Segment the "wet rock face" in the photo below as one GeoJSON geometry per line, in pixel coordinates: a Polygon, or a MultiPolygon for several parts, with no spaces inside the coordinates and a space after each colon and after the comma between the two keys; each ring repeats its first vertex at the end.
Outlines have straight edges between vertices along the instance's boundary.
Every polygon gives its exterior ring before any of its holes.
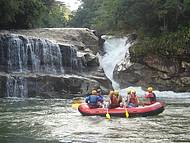
{"type": "Polygon", "coordinates": [[[0,32],[0,90],[1,96],[33,97],[37,96],[48,97],[62,97],[65,95],[80,95],[90,91],[94,86],[99,86],[103,88],[109,88],[109,85],[103,84],[109,82],[103,73],[101,78],[96,78],[96,74],[100,72],[98,70],[99,64],[98,59],[96,55],[98,48],[98,39],[90,30],[86,29],[38,29],[26,31],[28,30],[15,31],[12,33],[8,31],[4,32],[0,32]],[[27,37],[29,36],[36,36],[34,37],[27,37]],[[70,75],[69,77],[66,75],[70,75]]]}
{"type": "Polygon", "coordinates": [[[0,74],[0,97],[4,97],[6,93],[6,77],[5,76],[1,76],[0,74]]]}
{"type": "Polygon", "coordinates": [[[85,51],[89,49],[94,54],[96,54],[98,52],[99,48],[99,38],[95,35],[93,31],[86,28],[43,28],[39,29],[25,30],[18,30],[20,31],[15,30],[10,32],[12,33],[19,34],[28,36],[32,36],[34,37],[47,39],[55,41],[58,43],[63,43],[68,45],[72,45],[76,47],[77,49],[78,50],[85,51]]]}
{"type": "Polygon", "coordinates": [[[168,73],[170,75],[174,75],[180,72],[181,68],[181,61],[180,61],[176,59],[170,59],[159,57],[155,55],[153,56],[148,56],[144,58],[143,63],[150,67],[151,68],[155,69],[164,73],[168,73]]]}
{"type": "Polygon", "coordinates": [[[47,40],[34,38],[28,38],[24,36],[11,34],[4,34],[6,35],[1,34],[0,37],[0,42],[1,44],[0,49],[1,57],[2,61],[0,63],[1,67],[5,67],[6,68],[1,68],[1,71],[12,72],[33,72],[52,73],[63,73],[62,59],[60,58],[62,57],[59,46],[58,45],[47,40]]]}
{"type": "Polygon", "coordinates": [[[77,55],[77,51],[74,46],[63,45],[59,44],[61,54],[61,58],[62,66],[66,74],[67,73],[76,73],[74,74],[85,71],[86,63],[86,59],[78,57],[77,55]]]}
{"type": "Polygon", "coordinates": [[[85,94],[89,92],[93,87],[98,86],[99,83],[97,81],[78,76],[69,76],[71,75],[63,76],[44,75],[28,76],[24,76],[13,75],[9,76],[5,76],[2,78],[6,78],[7,82],[6,84],[10,88],[6,88],[6,92],[4,89],[4,91],[7,97],[33,97],[52,98],[61,98],[66,97],[71,95],[80,96],[85,94]]]}
{"type": "Polygon", "coordinates": [[[160,90],[170,90],[179,92],[190,91],[190,84],[189,80],[190,78],[189,63],[187,62],[176,59],[162,58],[154,56],[154,57],[149,56],[142,59],[141,63],[132,63],[129,67],[125,68],[126,64],[125,61],[116,67],[114,72],[114,76],[115,80],[119,82],[121,86],[125,87],[132,86],[141,86],[145,88],[149,86],[153,86],[155,89],[160,90]]]}

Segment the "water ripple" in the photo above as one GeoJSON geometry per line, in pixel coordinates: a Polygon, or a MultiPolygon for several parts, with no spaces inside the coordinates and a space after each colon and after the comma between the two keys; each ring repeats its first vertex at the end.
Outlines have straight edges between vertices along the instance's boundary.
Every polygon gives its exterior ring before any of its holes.
{"type": "Polygon", "coordinates": [[[85,142],[90,143],[110,143],[131,142],[144,143],[149,142],[153,143],[174,142],[190,142],[190,133],[189,135],[190,127],[190,108],[189,103],[184,103],[179,100],[169,100],[165,99],[166,102],[168,102],[165,111],[161,114],[157,116],[148,117],[132,118],[122,118],[112,117],[111,120],[106,120],[105,117],[93,116],[83,116],[76,110],[71,108],[71,100],[48,100],[29,99],[21,100],[1,99],[0,102],[0,142],[4,142],[15,143],[17,142],[22,143],[28,142],[35,143],[59,143],[72,142],[81,143],[85,142]]]}

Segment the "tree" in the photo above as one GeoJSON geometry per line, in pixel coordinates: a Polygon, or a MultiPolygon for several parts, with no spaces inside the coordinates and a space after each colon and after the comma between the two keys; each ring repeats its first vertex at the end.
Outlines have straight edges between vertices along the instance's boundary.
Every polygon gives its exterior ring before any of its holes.
{"type": "Polygon", "coordinates": [[[42,0],[20,0],[20,4],[19,9],[20,10],[18,14],[16,14],[15,19],[15,24],[14,22],[15,28],[21,28],[19,27],[26,28],[35,28],[40,26],[43,13],[45,13],[45,6],[42,0]]]}
{"type": "Polygon", "coordinates": [[[111,0],[113,1],[107,0],[82,0],[82,4],[78,11],[75,13],[71,23],[73,26],[94,28],[101,31],[127,31],[131,29],[144,33],[153,35],[157,34],[158,35],[164,32],[174,31],[180,26],[187,26],[190,22],[190,0],[111,0]]]}
{"type": "Polygon", "coordinates": [[[15,15],[19,13],[19,8],[20,2],[16,0],[0,0],[0,8],[1,6],[0,11],[0,29],[4,29],[9,28],[12,23],[15,22],[15,15]]]}
{"type": "Polygon", "coordinates": [[[70,11],[66,8],[65,4],[61,3],[57,3],[56,5],[52,6],[50,10],[49,9],[48,13],[45,14],[43,20],[43,25],[41,26],[46,27],[65,27],[67,23],[68,17],[68,13],[70,13],[70,11]]]}
{"type": "Polygon", "coordinates": [[[69,11],[65,6],[63,3],[58,2],[54,0],[5,0],[1,0],[0,3],[0,8],[1,6],[0,13],[0,29],[16,29],[28,28],[49,27],[63,27],[65,26],[67,22],[67,18],[66,17],[69,12],[69,11]]]}

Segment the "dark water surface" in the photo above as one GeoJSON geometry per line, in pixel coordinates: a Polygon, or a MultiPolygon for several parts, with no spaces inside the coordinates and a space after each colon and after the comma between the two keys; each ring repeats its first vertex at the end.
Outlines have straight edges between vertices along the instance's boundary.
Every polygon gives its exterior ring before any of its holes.
{"type": "Polygon", "coordinates": [[[134,118],[121,118],[113,117],[110,121],[105,119],[104,117],[96,117],[98,116],[88,117],[82,116],[77,110],[71,108],[71,100],[49,99],[0,99],[0,143],[59,143],[64,142],[68,143],[72,142],[105,143],[103,142],[109,143],[132,142],[143,143],[184,142],[190,142],[190,99],[185,99],[175,98],[171,99],[167,98],[162,98],[167,104],[165,111],[161,114],[157,116],[134,118]]]}

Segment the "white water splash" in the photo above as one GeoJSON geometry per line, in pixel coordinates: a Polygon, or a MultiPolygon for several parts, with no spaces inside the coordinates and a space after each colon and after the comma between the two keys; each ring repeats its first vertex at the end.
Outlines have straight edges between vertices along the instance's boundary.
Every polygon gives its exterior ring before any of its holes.
{"type": "Polygon", "coordinates": [[[28,97],[28,87],[27,80],[23,77],[19,77],[8,75],[6,85],[6,97],[19,97],[23,98],[28,97]]]}
{"type": "MultiPolygon", "coordinates": [[[[155,90],[154,92],[158,98],[163,98],[178,99],[190,99],[190,93],[188,92],[178,93],[171,91],[159,91],[155,90]]],[[[137,94],[139,97],[143,97],[144,96],[146,91],[145,91],[140,87],[128,87],[124,89],[122,89],[121,88],[120,93],[122,96],[126,96],[128,90],[129,91],[131,89],[135,89],[137,94]]]]}
{"type": "Polygon", "coordinates": [[[7,41],[8,48],[7,46],[8,52],[7,56],[8,62],[8,71],[12,73],[28,72],[45,73],[61,74],[65,72],[64,71],[62,61],[62,56],[60,48],[58,44],[44,39],[26,38],[28,37],[21,36],[14,34],[13,33],[7,41]]]}
{"type": "Polygon", "coordinates": [[[106,40],[104,44],[104,49],[106,53],[103,57],[100,58],[100,65],[103,69],[107,77],[112,81],[112,85],[114,89],[119,89],[119,85],[118,83],[114,81],[113,76],[113,72],[116,65],[123,59],[124,59],[125,55],[128,51],[128,49],[131,45],[130,43],[126,43],[127,39],[127,37],[121,38],[116,38],[112,36],[105,36],[102,38],[106,40]]]}
{"type": "MultiPolygon", "coordinates": [[[[103,69],[107,77],[112,81],[112,85],[114,89],[119,89],[119,84],[113,80],[113,73],[115,66],[119,63],[124,59],[126,54],[128,54],[129,57],[129,48],[131,45],[130,43],[126,43],[127,39],[127,37],[122,38],[118,38],[111,36],[104,36],[103,39],[105,39],[104,47],[104,51],[107,53],[104,56],[99,58],[100,62],[100,65],[103,69]]],[[[190,93],[188,92],[178,93],[171,91],[154,91],[157,96],[157,97],[172,98],[182,98],[189,99],[190,97],[190,93]]],[[[145,92],[141,87],[127,87],[124,89],[120,89],[120,93],[122,96],[126,96],[128,90],[132,88],[136,90],[138,96],[144,96],[145,92]]],[[[130,61],[127,61],[128,65],[132,64],[130,62],[130,61]]],[[[130,58],[125,59],[127,60],[130,60],[130,58]]]]}

